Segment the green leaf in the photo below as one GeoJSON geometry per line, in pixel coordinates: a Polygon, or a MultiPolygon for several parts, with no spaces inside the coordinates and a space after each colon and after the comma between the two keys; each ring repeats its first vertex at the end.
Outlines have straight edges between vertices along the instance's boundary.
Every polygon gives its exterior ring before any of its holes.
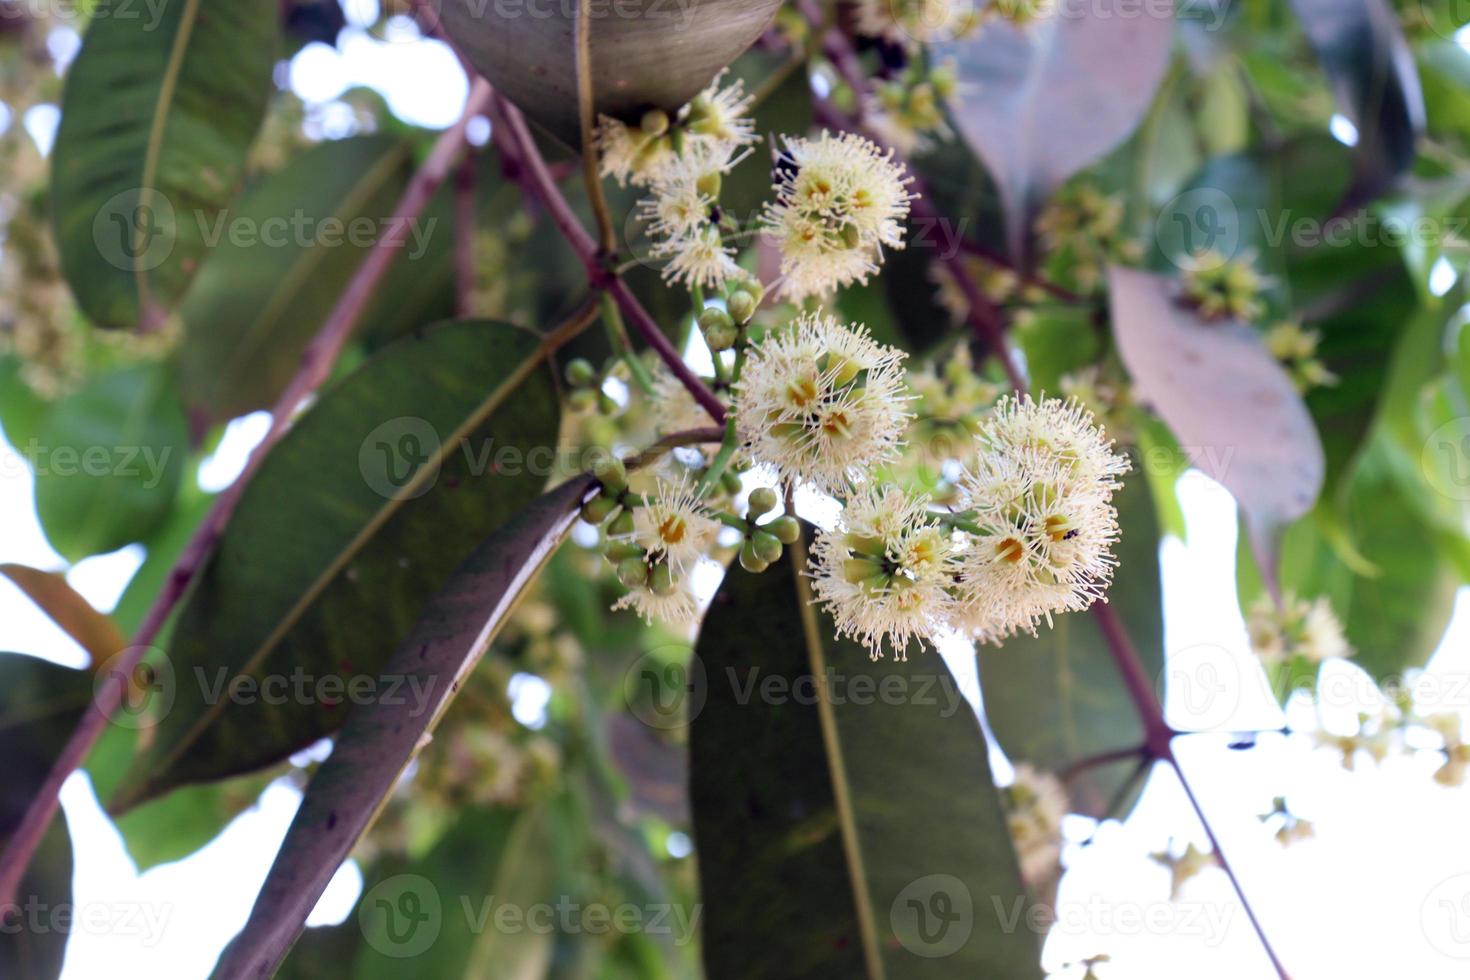
{"type": "MultiPolygon", "coordinates": [[[[0,783],[0,847],[7,843],[91,698],[93,687],[91,675],[22,654],[0,654],[0,757],[6,761],[0,783]]],[[[19,886],[18,901],[34,903],[43,916],[38,920],[22,914],[0,931],[0,976],[22,980],[52,980],[60,974],[70,926],[55,915],[71,907],[72,854],[65,821],[54,819],[19,886]]]]}
{"type": "Polygon", "coordinates": [[[38,516],[52,546],[70,561],[118,549],[149,534],[168,514],[178,489],[187,453],[187,434],[184,416],[164,365],[158,364],[118,369],[89,379],[83,387],[52,405],[41,421],[34,447],[21,447],[36,470],[35,495],[38,516]]]}
{"type": "Polygon", "coordinates": [[[1414,58],[1403,36],[1396,10],[1384,0],[1291,0],[1301,24],[1333,82],[1339,106],[1359,132],[1355,148],[1356,172],[1349,200],[1355,203],[1369,201],[1410,168],[1416,155],[1416,142],[1425,125],[1425,108],[1414,58]]]}
{"type": "Polygon", "coordinates": [[[999,18],[988,23],[973,39],[934,46],[936,57],[956,59],[959,97],[950,105],[956,128],[994,177],[1006,217],[1010,250],[1018,260],[1028,255],[1032,218],[1057,186],[1119,145],[1138,125],[1152,101],[1168,65],[1173,29],[1173,18],[1124,12],[1125,0],[1102,0],[1096,5],[1020,28],[999,18]]]}
{"type": "Polygon", "coordinates": [[[266,974],[285,956],[333,875],[366,830],[480,658],[485,654],[519,596],[569,532],[592,483],[583,476],[548,493],[481,543],[424,609],[423,615],[383,668],[380,676],[426,696],[420,701],[387,699],[360,704],[351,712],[332,753],[313,778],[244,930],[223,959],[220,968],[225,975],[266,974]]]}
{"type": "Polygon", "coordinates": [[[446,323],[386,348],[321,398],[273,451],[252,480],[208,566],[191,589],[167,652],[178,696],[122,788],[119,809],[186,782],[215,779],[268,765],[338,728],[348,712],[345,691],[320,687],[372,678],[430,598],[479,539],[509,519],[539,494],[554,461],[559,421],[557,394],[545,361],[557,341],[489,320],[446,323]],[[227,684],[276,684],[272,698],[266,688],[231,698],[227,684]]]}
{"type": "MultiPolygon", "coordinates": [[[[188,405],[211,421],[223,421],[272,404],[299,367],[301,356],[374,241],[391,232],[393,208],[408,178],[409,156],[407,144],[385,135],[326,142],[300,155],[245,194],[237,210],[209,229],[215,240],[207,263],[179,311],[186,327],[180,352],[181,384],[188,405]]],[[[419,223],[404,237],[405,256],[439,235],[452,237],[450,226],[431,228],[419,223]]]]}
{"type": "MultiPolygon", "coordinates": [[[[594,105],[596,111],[637,121],[640,114],[653,105],[673,113],[706,86],[716,74],[754,43],[772,22],[781,0],[706,0],[696,9],[652,4],[631,8],[635,14],[591,17],[590,42],[594,105]]],[[[572,25],[573,6],[552,6],[527,17],[523,11],[472,0],[437,0],[440,25],[469,61],[503,94],[559,139],[571,146],[580,145],[580,137],[572,25]]]]}
{"type": "Polygon", "coordinates": [[[1042,306],[1017,319],[1012,334],[1025,356],[1026,372],[1032,391],[1038,395],[1043,392],[1053,395],[1060,394],[1060,378],[1097,361],[1100,346],[1097,332],[1093,325],[1090,310],[1080,307],[1042,306]]]}
{"type": "Polygon", "coordinates": [[[145,561],[129,581],[112,614],[112,618],[127,635],[134,635],[163,588],[174,566],[212,504],[214,496],[199,489],[196,482],[186,479],[176,498],[173,510],[151,534],[141,539],[146,551],[145,561]]]}
{"type": "Polygon", "coordinates": [[[1176,301],[1172,280],[1115,266],[1110,271],[1110,304],[1119,352],[1139,390],[1140,398],[1154,409],[1185,448],[1195,454],[1194,464],[1231,491],[1263,541],[1309,510],[1321,491],[1325,463],[1321,443],[1311,418],[1290,379],[1251,328],[1236,322],[1207,323],[1176,301]]]}
{"type": "Polygon", "coordinates": [[[113,327],[156,326],[181,298],[206,249],[207,229],[232,198],[243,176],[247,155],[273,89],[272,73],[279,45],[279,14],[274,0],[183,0],[140,7],[123,0],[98,0],[78,56],[69,71],[52,159],[53,212],[63,272],[83,311],[98,325],[113,327]]]}
{"type": "Polygon", "coordinates": [[[977,719],[938,655],[926,654],[908,663],[871,662],[862,646],[832,640],[832,626],[797,588],[791,556],[759,576],[732,567],[703,624],[692,677],[706,677],[705,697],[685,700],[690,710],[691,793],[704,915],[704,962],[709,980],[752,977],[1039,977],[1039,943],[1025,927],[1005,928],[1005,917],[1027,911],[1019,871],[977,719]],[[832,698],[813,697],[812,678],[831,678],[832,698]]]}
{"type": "MultiPolygon", "coordinates": [[[[980,647],[979,666],[987,720],[1001,747],[1011,756],[1057,773],[1089,757],[1143,745],[1144,731],[1103,636],[1091,614],[1071,613],[1057,617],[1053,626],[1035,637],[1019,634],[997,648],[980,647]]],[[[1160,535],[1148,480],[1134,474],[1115,498],[1122,533],[1116,551],[1120,563],[1107,597],[1151,676],[1161,677],[1164,665],[1163,605],[1158,553],[1160,535]]],[[[1091,768],[1070,783],[1074,805],[1082,812],[1102,816],[1130,778],[1137,763],[1091,768]]]]}

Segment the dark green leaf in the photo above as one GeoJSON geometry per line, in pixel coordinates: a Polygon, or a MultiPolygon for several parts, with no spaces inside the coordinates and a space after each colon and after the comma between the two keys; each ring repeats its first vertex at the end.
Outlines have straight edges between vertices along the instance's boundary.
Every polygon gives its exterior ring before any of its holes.
{"type": "Polygon", "coordinates": [[[1037,936],[1005,917],[1027,911],[1020,876],[978,722],[940,658],[930,653],[906,663],[870,662],[865,650],[851,641],[833,641],[831,621],[813,621],[807,643],[802,603],[789,557],[759,576],[732,567],[702,627],[697,659],[707,679],[707,698],[690,723],[691,791],[704,914],[704,962],[710,980],[729,978],[928,977],[1040,977],[1037,936]],[[812,696],[812,677],[831,678],[833,697],[825,702],[812,696]],[[833,787],[840,780],[848,798],[839,803],[833,787]]]}
{"type": "Polygon", "coordinates": [[[591,483],[580,477],[547,494],[480,544],[424,609],[424,614],[382,669],[381,677],[426,695],[421,702],[387,698],[362,704],[353,709],[328,761],[315,774],[244,930],[220,965],[225,975],[266,974],[285,956],[339,865],[347,858],[454,697],[465,678],[483,656],[521,592],[568,533],[591,483]]]}
{"type": "MultiPolygon", "coordinates": [[[[179,310],[186,327],[181,353],[181,382],[188,405],[211,421],[222,421],[271,404],[299,367],[302,350],[319,328],[373,242],[392,231],[393,208],[408,178],[409,156],[407,144],[385,135],[328,142],[305,152],[245,195],[237,211],[210,228],[212,244],[207,264],[179,310]]],[[[430,228],[419,222],[403,238],[405,256],[439,235],[453,236],[450,226],[430,228]]]]}
{"type": "Polygon", "coordinates": [[[1372,199],[1412,166],[1418,137],[1424,127],[1425,107],[1413,56],[1403,36],[1396,11],[1386,0],[1291,0],[1304,30],[1333,81],[1339,106],[1358,131],[1355,180],[1349,199],[1356,204],[1372,199]]]}
{"type": "Polygon", "coordinates": [[[329,733],[343,722],[348,704],[341,684],[372,677],[442,583],[481,538],[510,518],[539,494],[554,460],[559,420],[557,396],[545,363],[551,343],[531,332],[487,321],[450,322],[386,348],[321,398],[268,457],[243,496],[223,539],[180,613],[169,652],[178,697],[124,787],[121,807],[186,782],[214,779],[267,765],[329,733]],[[224,685],[251,684],[234,698],[224,685]]]}
{"type": "Polygon", "coordinates": [[[69,72],[52,159],[55,224],[63,271],[82,309],[100,326],[158,325],[183,294],[205,251],[209,226],[230,201],[244,173],[247,154],[273,89],[271,75],[279,44],[279,17],[274,0],[182,0],[140,7],[125,0],[99,0],[80,51],[69,72]]]}

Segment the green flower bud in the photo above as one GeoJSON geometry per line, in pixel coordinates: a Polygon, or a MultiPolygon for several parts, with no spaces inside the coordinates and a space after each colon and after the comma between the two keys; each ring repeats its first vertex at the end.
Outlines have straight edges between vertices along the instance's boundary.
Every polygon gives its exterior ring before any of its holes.
{"type": "Polygon", "coordinates": [[[654,108],[644,113],[640,122],[640,127],[643,133],[650,137],[656,138],[664,135],[669,129],[670,121],[666,112],[662,109],[654,108]]]}
{"type": "Polygon", "coordinates": [[[748,502],[748,517],[753,520],[775,509],[780,503],[779,497],[774,489],[767,487],[760,487],[751,492],[748,502]]]}
{"type": "Polygon", "coordinates": [[[664,562],[652,566],[648,580],[650,590],[660,596],[668,595],[674,591],[676,586],[670,566],[664,562]]]}
{"type": "Polygon", "coordinates": [[[698,322],[709,346],[714,351],[723,351],[733,346],[738,335],[734,322],[727,312],[717,307],[709,307],[702,311],[698,322]]]}
{"type": "Polygon", "coordinates": [[[643,559],[644,553],[643,549],[638,545],[628,541],[610,541],[607,546],[604,554],[609,561],[615,564],[631,558],[643,559]]]}
{"type": "Polygon", "coordinates": [[[585,503],[581,512],[582,518],[590,524],[599,525],[608,518],[619,505],[616,500],[600,495],[585,503]]]}
{"type": "Polygon", "coordinates": [[[610,457],[599,460],[593,467],[593,476],[607,489],[621,491],[627,487],[627,473],[626,468],[622,461],[615,457],[610,457]]]}
{"type": "Polygon", "coordinates": [[[751,293],[744,289],[736,289],[727,300],[728,311],[733,320],[740,324],[748,323],[753,317],[757,309],[757,301],[751,293]]]}
{"type": "Polygon", "coordinates": [[[721,476],[720,482],[722,487],[726,493],[732,496],[739,493],[742,488],[742,482],[739,474],[729,469],[727,469],[721,476]]]}
{"type": "Polygon", "coordinates": [[[596,372],[592,364],[584,358],[575,358],[567,363],[565,367],[565,376],[568,383],[574,387],[580,388],[590,385],[596,377],[596,372]]]}
{"type": "Polygon", "coordinates": [[[630,557],[619,562],[617,566],[617,576],[621,584],[630,589],[642,588],[647,585],[649,577],[648,567],[642,559],[630,557]]]}
{"type": "Polygon", "coordinates": [[[615,415],[622,409],[616,400],[609,395],[603,392],[598,392],[597,405],[598,410],[601,415],[610,417],[615,415]]]}
{"type": "Polygon", "coordinates": [[[773,563],[780,559],[783,549],[782,542],[773,535],[763,530],[758,530],[751,537],[749,542],[756,557],[768,563],[773,563]]]}
{"type": "Polygon", "coordinates": [[[848,223],[843,225],[839,232],[842,242],[847,249],[856,249],[861,243],[861,232],[855,224],[848,223]]]}
{"type": "Polygon", "coordinates": [[[769,566],[769,562],[761,559],[755,550],[752,541],[748,540],[742,545],[739,555],[739,561],[742,567],[749,572],[756,573],[764,572],[769,566]]]}
{"type": "Polygon", "coordinates": [[[590,411],[597,405],[597,392],[590,388],[577,388],[571,392],[568,398],[569,407],[576,413],[585,413],[590,411]]]}
{"type": "Polygon", "coordinates": [[[783,515],[764,526],[763,529],[771,534],[784,544],[792,544],[801,536],[800,522],[794,517],[789,515],[783,515]]]}
{"type": "Polygon", "coordinates": [[[608,527],[607,532],[610,536],[625,537],[631,535],[635,532],[634,520],[631,510],[625,508],[611,523],[608,527]]]}
{"type": "Polygon", "coordinates": [[[713,170],[700,176],[696,183],[696,188],[698,192],[715,200],[719,198],[722,184],[721,173],[717,170],[713,170]]]}

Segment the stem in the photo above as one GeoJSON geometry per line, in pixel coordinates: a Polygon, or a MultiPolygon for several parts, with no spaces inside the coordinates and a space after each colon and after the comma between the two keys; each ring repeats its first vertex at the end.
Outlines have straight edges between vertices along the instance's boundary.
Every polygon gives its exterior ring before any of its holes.
{"type": "Polygon", "coordinates": [[[707,495],[722,476],[737,447],[737,436],[735,420],[732,415],[726,422],[721,448],[702,477],[697,488],[697,495],[702,498],[707,495]]]}
{"type": "Polygon", "coordinates": [[[302,353],[300,367],[275,404],[268,433],[252,453],[241,476],[218,495],[172,569],[129,646],[118,657],[34,797],[0,857],[0,908],[12,902],[25,872],[58,807],[60,789],[68,777],[82,765],[121,702],[126,686],[192,581],[205,564],[251,478],[270,451],[284,435],[298,408],[327,378],[384,276],[401,252],[409,224],[421,214],[466,145],[466,131],[469,121],[486,109],[492,94],[487,82],[478,81],[472,89],[460,121],[441,136],[397,203],[390,228],[366,256],[313,340],[302,353]]]}
{"type": "Polygon", "coordinates": [[[594,102],[591,48],[591,0],[579,0],[574,15],[575,70],[577,86],[582,145],[581,150],[583,175],[598,231],[602,257],[606,259],[614,253],[616,246],[616,235],[600,176],[595,135],[594,102]]]}
{"type": "Polygon", "coordinates": [[[651,398],[655,393],[653,381],[642,361],[633,349],[617,305],[607,293],[603,292],[599,298],[602,314],[607,330],[610,344],[614,351],[621,351],[621,357],[628,366],[630,373],[638,387],[651,398]]]}
{"type": "Polygon", "coordinates": [[[710,427],[682,431],[665,436],[638,453],[623,459],[624,466],[630,470],[638,469],[651,464],[672,449],[684,446],[706,444],[720,441],[724,434],[722,429],[710,427]]]}

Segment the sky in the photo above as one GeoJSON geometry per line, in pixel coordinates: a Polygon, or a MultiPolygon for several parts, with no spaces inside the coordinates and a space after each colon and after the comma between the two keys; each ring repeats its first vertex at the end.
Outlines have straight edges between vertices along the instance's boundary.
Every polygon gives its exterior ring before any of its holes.
{"type": "MultiPolygon", "coordinates": [[[[1178,753],[1270,937],[1296,980],[1381,977],[1445,980],[1470,976],[1470,791],[1434,783],[1435,756],[1425,751],[1345,771],[1333,751],[1316,747],[1307,736],[1267,736],[1250,752],[1231,751],[1224,735],[1201,734],[1179,739],[1178,753]],[[1257,817],[1285,792],[1295,812],[1315,822],[1316,838],[1283,849],[1257,817]]],[[[1056,903],[1058,923],[1045,944],[1044,965],[1058,978],[1080,978],[1082,958],[1107,953],[1098,977],[1147,980],[1267,978],[1274,975],[1224,873],[1207,868],[1169,902],[1169,874],[1148,853],[1205,841],[1202,830],[1172,773],[1158,771],[1125,823],[1068,818],[1065,876],[1056,903]]],[[[208,846],[182,861],[138,873],[83,773],[66,784],[62,802],[76,851],[75,904],[95,926],[73,933],[64,970],[66,980],[112,975],[205,978],[224,944],[240,928],[300,799],[297,790],[279,781],[208,846]]],[[[1188,544],[1169,538],[1161,549],[1171,676],[1170,720],[1179,728],[1280,728],[1283,715],[1263,690],[1223,709],[1218,700],[1201,705],[1182,695],[1202,668],[1256,676],[1234,592],[1235,508],[1226,490],[1192,471],[1178,485],[1188,522],[1188,544]]],[[[378,36],[350,26],[339,48],[309,45],[289,64],[289,82],[317,110],[314,123],[326,137],[349,134],[351,114],[337,99],[354,83],[375,87],[401,119],[444,128],[459,116],[467,83],[449,50],[399,27],[378,36]]],[[[69,567],[48,545],[36,521],[30,473],[7,441],[0,444],[0,560],[59,570],[99,609],[110,610],[145,555],[137,545],[69,567]]],[[[0,579],[0,646],[74,665],[84,663],[83,653],[10,584],[0,579]]],[[[198,468],[200,485],[215,491],[233,479],[266,425],[260,413],[233,423],[217,452],[198,468]]],[[[1470,677],[1470,593],[1462,589],[1451,626],[1428,671],[1451,681],[1470,677]]],[[[349,861],[320,901],[310,924],[338,923],[352,912],[362,877],[349,861]]],[[[943,652],[969,697],[979,699],[974,659],[966,644],[956,642],[943,652]]],[[[517,715],[533,725],[544,706],[545,690],[529,679],[518,691],[517,715]]],[[[40,146],[48,148],[57,113],[43,108],[21,120],[40,146]]],[[[59,30],[51,46],[63,63],[75,47],[75,34],[59,30]]],[[[1324,713],[1329,725],[1354,718],[1356,705],[1347,702],[1324,713]]],[[[346,4],[358,24],[374,19],[372,0],[346,4]]],[[[1313,710],[1297,704],[1292,725],[1311,728],[1313,710]]],[[[1455,273],[1437,269],[1436,292],[1447,291],[1455,273]]],[[[1339,139],[1351,141],[1350,127],[1336,126],[1339,139]]]]}

